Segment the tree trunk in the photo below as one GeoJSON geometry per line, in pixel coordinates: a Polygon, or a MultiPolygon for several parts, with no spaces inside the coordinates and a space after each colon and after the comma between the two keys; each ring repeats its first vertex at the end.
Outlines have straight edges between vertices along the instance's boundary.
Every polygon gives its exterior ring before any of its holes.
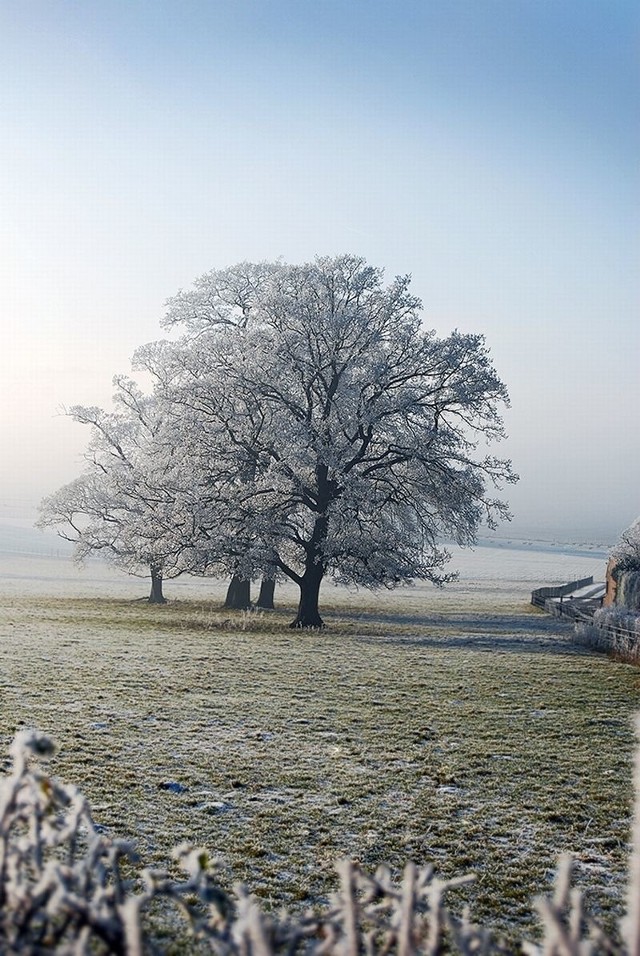
{"type": "Polygon", "coordinates": [[[327,509],[330,501],[327,490],[327,466],[317,469],[319,489],[323,490],[323,494],[318,493],[318,503],[324,507],[316,519],[311,536],[306,546],[305,569],[302,576],[294,578],[300,589],[300,597],[297,615],[289,626],[293,628],[321,628],[325,625],[319,614],[319,593],[325,570],[323,551],[328,529],[327,509]]]}
{"type": "Polygon", "coordinates": [[[319,614],[319,594],[324,572],[322,565],[318,564],[307,568],[299,583],[300,591],[300,599],[296,617],[288,627],[293,628],[308,628],[313,627],[320,628],[324,627],[324,623],[319,614]]]}
{"type": "Polygon", "coordinates": [[[256,607],[267,609],[274,609],[274,603],[275,579],[263,577],[261,583],[259,595],[256,603],[256,607]]]}
{"type": "Polygon", "coordinates": [[[232,578],[228,588],[225,601],[223,607],[232,609],[246,609],[250,607],[250,581],[243,579],[235,574],[232,578]]]}
{"type": "Polygon", "coordinates": [[[150,604],[165,604],[167,602],[163,594],[163,576],[161,567],[150,565],[151,579],[151,592],[148,600],[150,604]]]}

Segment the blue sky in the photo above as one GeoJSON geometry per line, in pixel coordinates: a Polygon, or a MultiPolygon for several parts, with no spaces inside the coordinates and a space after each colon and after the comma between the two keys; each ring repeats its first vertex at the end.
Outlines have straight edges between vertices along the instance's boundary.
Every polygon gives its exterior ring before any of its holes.
{"type": "Polygon", "coordinates": [[[506,420],[511,439],[499,451],[511,456],[523,479],[512,495],[513,529],[615,534],[640,513],[638,417],[638,177],[639,9],[628,0],[394,0],[181,2],[0,0],[1,240],[0,304],[7,337],[0,361],[0,440],[7,451],[0,469],[0,521],[28,518],[39,498],[76,475],[87,435],[56,412],[65,404],[108,404],[113,373],[126,371],[134,347],[159,335],[164,300],[204,271],[246,259],[306,260],[317,254],[357,252],[393,274],[410,272],[429,327],[483,332],[513,400],[506,420]]]}

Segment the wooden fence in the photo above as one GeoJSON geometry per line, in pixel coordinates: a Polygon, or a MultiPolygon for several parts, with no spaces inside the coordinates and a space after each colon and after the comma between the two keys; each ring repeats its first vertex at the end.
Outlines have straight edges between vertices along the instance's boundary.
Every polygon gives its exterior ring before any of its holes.
{"type": "Polygon", "coordinates": [[[601,606],[601,598],[585,596],[563,600],[563,598],[593,584],[593,577],[570,582],[562,586],[538,588],[532,592],[531,602],[534,606],[542,608],[555,617],[570,618],[575,624],[575,641],[581,645],[612,654],[618,659],[636,665],[640,665],[640,635],[636,629],[627,627],[621,622],[594,620],[595,611],[601,606]]]}
{"type": "Polygon", "coordinates": [[[562,597],[589,585],[593,583],[593,576],[570,582],[564,585],[553,587],[545,587],[537,589],[532,592],[531,603],[535,606],[545,608],[546,601],[551,598],[555,598],[562,597]]]}

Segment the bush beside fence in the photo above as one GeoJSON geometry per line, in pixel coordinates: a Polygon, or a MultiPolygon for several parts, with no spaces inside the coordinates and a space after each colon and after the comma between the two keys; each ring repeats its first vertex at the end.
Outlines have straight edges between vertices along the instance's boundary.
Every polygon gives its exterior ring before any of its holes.
{"type": "Polygon", "coordinates": [[[640,664],[640,615],[626,607],[613,605],[609,607],[598,609],[590,619],[576,622],[575,637],[576,641],[584,646],[614,654],[620,660],[634,664],[640,664]]]}

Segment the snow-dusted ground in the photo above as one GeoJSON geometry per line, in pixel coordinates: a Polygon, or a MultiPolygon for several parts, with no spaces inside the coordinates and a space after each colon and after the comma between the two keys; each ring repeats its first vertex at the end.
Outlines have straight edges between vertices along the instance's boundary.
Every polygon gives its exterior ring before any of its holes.
{"type": "Polygon", "coordinates": [[[433,861],[446,877],[474,870],[481,875],[470,901],[474,915],[501,929],[531,927],[534,919],[528,900],[543,889],[561,848],[574,852],[577,878],[597,903],[617,918],[622,904],[629,801],[630,717],[637,705],[637,671],[574,644],[570,625],[530,608],[532,588],[588,576],[603,579],[607,555],[574,548],[496,542],[453,554],[461,579],[442,591],[426,585],[374,594],[323,588],[321,608],[329,627],[323,632],[295,635],[286,627],[297,596],[293,585],[277,586],[275,615],[224,612],[208,603],[221,600],[227,582],[184,578],[166,582],[167,607],[141,603],[150,585],[93,560],[82,570],[62,556],[0,553],[0,720],[2,752],[17,728],[26,724],[52,734],[61,745],[51,771],[86,792],[98,823],[114,836],[136,840],[146,864],[165,868],[172,846],[185,841],[208,847],[222,861],[227,881],[241,880],[273,904],[301,908],[325,900],[333,885],[333,861],[348,854],[372,870],[384,860],[399,869],[405,860],[433,861]]]}

